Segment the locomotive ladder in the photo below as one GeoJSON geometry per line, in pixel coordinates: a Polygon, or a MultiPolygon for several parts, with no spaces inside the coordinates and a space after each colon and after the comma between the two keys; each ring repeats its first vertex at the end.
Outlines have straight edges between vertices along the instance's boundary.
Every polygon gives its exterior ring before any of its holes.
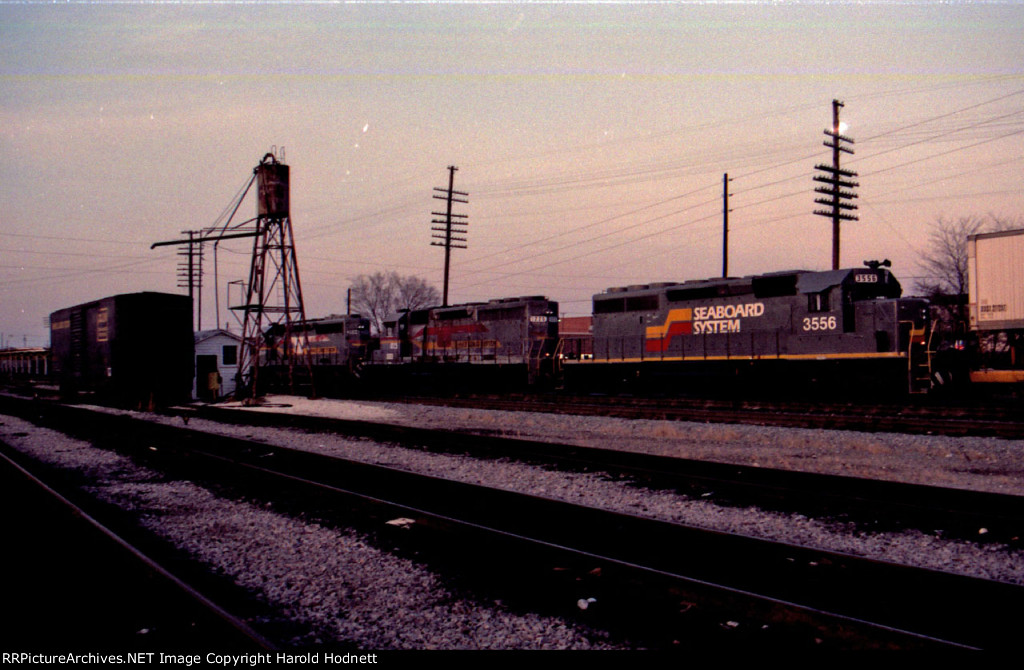
{"type": "Polygon", "coordinates": [[[914,329],[912,322],[903,322],[910,324],[908,347],[908,391],[913,394],[924,394],[930,390],[932,379],[932,360],[935,353],[933,346],[933,341],[936,330],[932,328],[926,341],[924,337],[924,329],[914,329]]]}

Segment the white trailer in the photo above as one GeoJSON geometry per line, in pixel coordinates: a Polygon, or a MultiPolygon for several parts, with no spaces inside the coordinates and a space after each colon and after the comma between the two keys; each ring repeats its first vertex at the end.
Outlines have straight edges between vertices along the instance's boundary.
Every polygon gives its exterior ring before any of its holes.
{"type": "Polygon", "coordinates": [[[970,326],[978,335],[981,342],[987,342],[989,351],[983,351],[982,359],[992,362],[971,374],[974,381],[995,381],[1024,382],[1024,351],[1021,346],[1024,341],[1024,229],[1020,229],[968,236],[968,279],[970,326]],[[984,354],[1000,354],[991,357],[984,354]]]}

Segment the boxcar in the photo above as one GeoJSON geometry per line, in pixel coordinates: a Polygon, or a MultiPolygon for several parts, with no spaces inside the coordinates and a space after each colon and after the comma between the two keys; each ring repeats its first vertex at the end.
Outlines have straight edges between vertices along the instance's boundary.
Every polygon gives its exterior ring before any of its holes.
{"type": "Polygon", "coordinates": [[[194,374],[194,343],[192,327],[192,300],[188,296],[150,292],[117,295],[53,312],[50,317],[52,359],[52,373],[66,396],[89,391],[119,405],[143,408],[190,401],[194,374]]]}

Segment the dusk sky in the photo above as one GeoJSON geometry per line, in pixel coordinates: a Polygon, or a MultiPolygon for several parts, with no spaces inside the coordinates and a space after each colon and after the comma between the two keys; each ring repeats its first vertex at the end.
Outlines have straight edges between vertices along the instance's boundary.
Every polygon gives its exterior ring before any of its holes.
{"type": "MultiPolygon", "coordinates": [[[[0,1],[0,329],[4,345],[47,345],[46,317],[56,309],[123,292],[177,291],[177,248],[149,246],[214,224],[272,147],[291,168],[292,220],[308,316],[344,313],[346,290],[357,275],[389,270],[420,276],[441,287],[444,251],[430,245],[434,187],[447,186],[447,165],[457,165],[455,189],[468,192],[468,249],[453,251],[451,303],[518,295],[548,295],[569,315],[588,314],[592,295],[611,286],[705,278],[721,275],[722,175],[730,175],[730,275],[831,267],[831,221],[815,215],[814,165],[832,161],[822,131],[831,125],[831,101],[837,97],[856,152],[843,165],[859,173],[859,221],[843,225],[842,265],[888,257],[906,290],[913,288],[930,227],[939,218],[987,215],[1024,221],[1024,2],[715,2],[593,3],[441,2],[41,3],[0,1]]],[[[247,278],[251,242],[222,243],[217,257],[222,325],[238,325],[225,308],[226,282],[247,278]]],[[[215,327],[212,250],[207,250],[202,326],[215,327]]],[[[235,221],[256,215],[251,197],[235,221]]]]}

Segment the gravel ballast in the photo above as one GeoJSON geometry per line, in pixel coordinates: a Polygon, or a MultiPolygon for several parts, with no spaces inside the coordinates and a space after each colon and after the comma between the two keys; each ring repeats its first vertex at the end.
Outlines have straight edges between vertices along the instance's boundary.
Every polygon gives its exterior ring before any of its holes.
{"type": "MultiPolygon", "coordinates": [[[[48,462],[89,472],[99,496],[138,511],[154,530],[317,630],[322,639],[377,649],[586,649],[610,647],[604,639],[561,620],[508,612],[500,604],[475,602],[449,593],[437,577],[413,562],[378,551],[356,535],[289,518],[249,504],[221,499],[189,482],[165,482],[123,458],[5,416],[0,430],[4,440],[48,462]]],[[[1021,471],[1024,442],[991,438],[956,438],[583,417],[397,404],[274,397],[262,409],[427,427],[473,430],[483,433],[601,447],[651,451],[663,455],[904,481],[1024,495],[1021,471]]],[[[1001,545],[948,540],[920,532],[865,533],[849,525],[748,508],[732,508],[608,480],[597,474],[563,473],[517,463],[438,454],[325,434],[227,425],[192,418],[188,427],[328,454],[666,520],[942,570],[1024,584],[1024,553],[1001,545]]]]}
{"type": "Polygon", "coordinates": [[[350,648],[383,650],[464,649],[615,649],[600,633],[590,633],[559,618],[507,611],[500,603],[475,602],[451,593],[426,567],[375,548],[358,535],[291,518],[252,504],[224,499],[188,481],[166,481],[163,476],[134,464],[131,460],[12,417],[1,416],[0,439],[43,462],[85,473],[92,483],[89,491],[100,499],[136,513],[144,525],[220,573],[225,574],[310,631],[283,644],[301,647],[320,644],[339,644],[350,648]]]}

